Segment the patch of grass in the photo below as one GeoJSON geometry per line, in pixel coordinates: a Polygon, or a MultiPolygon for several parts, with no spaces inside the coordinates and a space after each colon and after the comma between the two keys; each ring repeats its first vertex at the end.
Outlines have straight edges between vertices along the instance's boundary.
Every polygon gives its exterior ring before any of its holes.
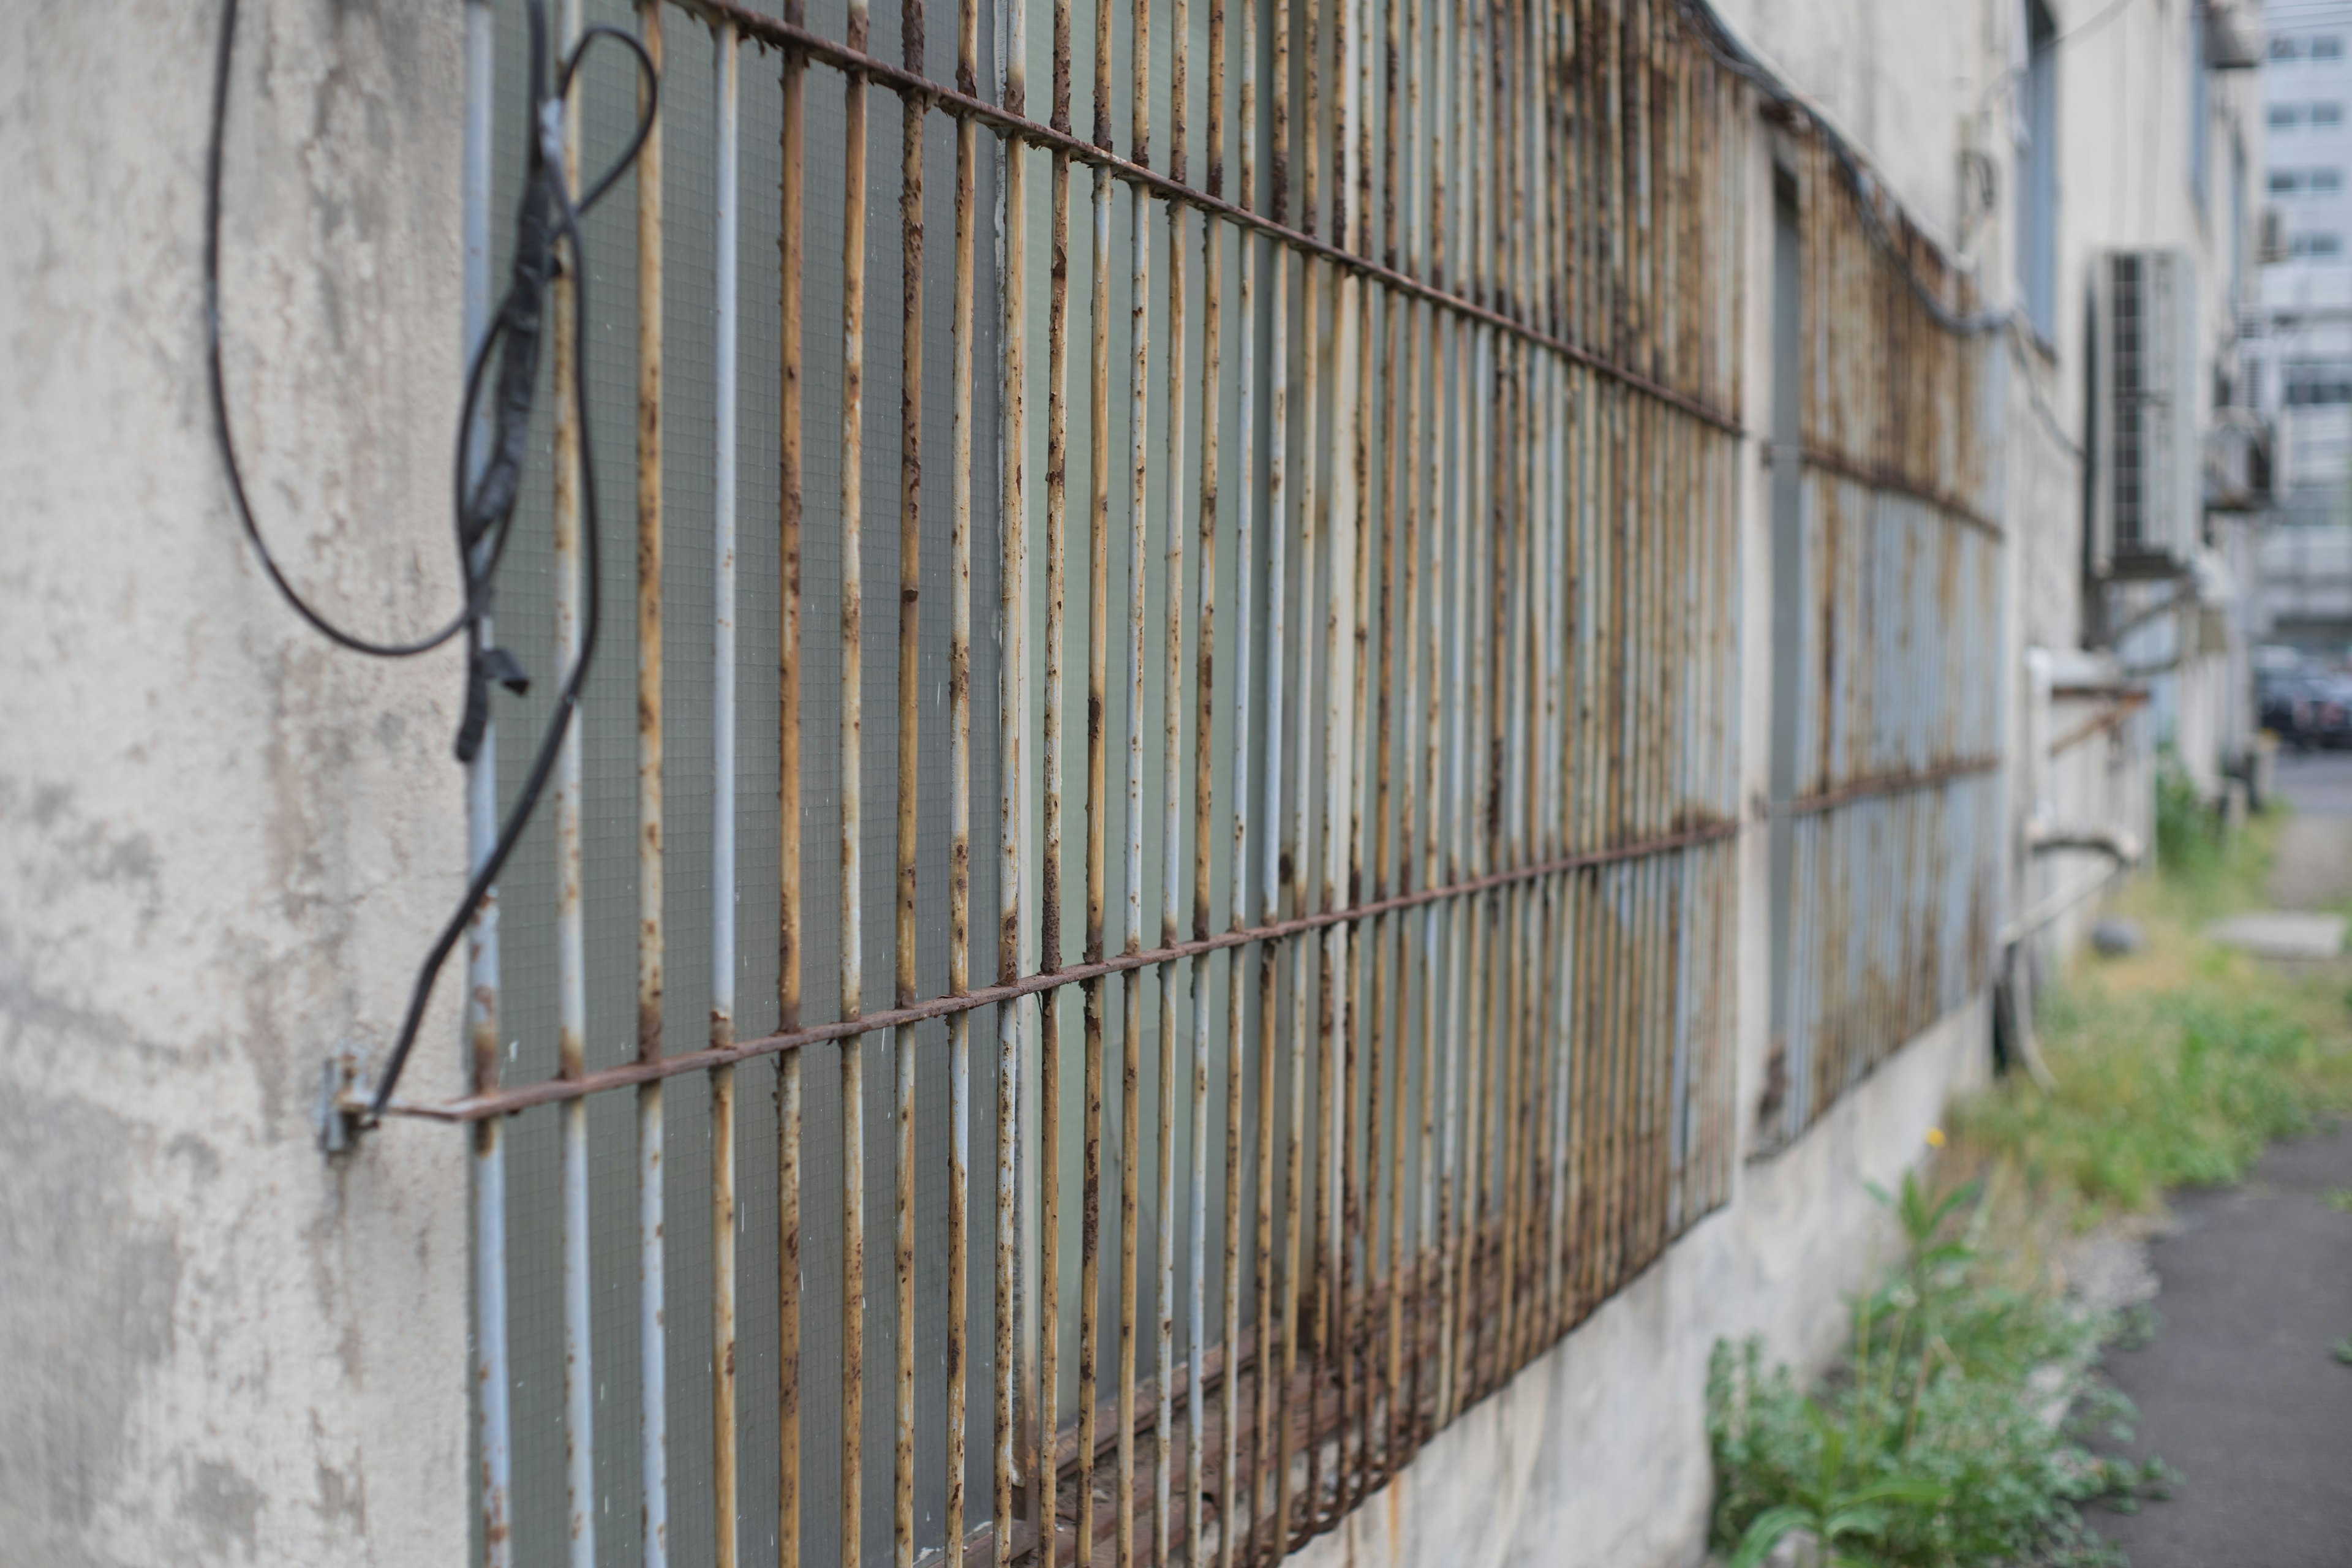
{"type": "Polygon", "coordinates": [[[2088,1436],[2127,1434],[2131,1407],[2090,1370],[2116,1322],[2054,1296],[2002,1286],[1970,1240],[1985,1210],[1972,1187],[1934,1199],[1913,1179],[1888,1202],[1909,1242],[1904,1262],[1857,1304],[1849,1354],[1817,1395],[1803,1394],[1785,1365],[1766,1370],[1760,1341],[1716,1346],[1708,1387],[1709,1430],[1718,1482],[1713,1542],[1736,1568],[1754,1568],[1790,1531],[1809,1531],[1829,1563],[1906,1568],[1989,1563],[2112,1564],[2120,1557],[2083,1527],[2077,1506],[2098,1498],[2124,1510],[2168,1489],[2173,1474],[2158,1460],[2140,1465],[2102,1458],[2085,1446],[2088,1436]]]}
{"type": "Polygon", "coordinates": [[[2139,923],[2147,941],[2137,953],[2105,961],[2088,954],[2043,999],[2037,1024],[2055,1089],[2009,1079],[1956,1109],[1956,1179],[1984,1178],[2011,1208],[2066,1212],[2074,1229],[2116,1213],[2157,1213],[2167,1188],[2221,1185],[2240,1180],[2269,1142],[2309,1131],[2315,1122],[2352,1108],[2352,965],[2342,962],[2287,970],[2207,941],[2202,930],[2215,916],[2257,903],[2276,847],[2280,816],[2257,817],[2243,833],[2128,887],[2116,907],[2139,923]]]}
{"type": "MultiPolygon", "coordinates": [[[[1708,1390],[1709,1429],[1718,1479],[1713,1544],[1740,1568],[1752,1568],[1791,1530],[1810,1532],[1822,1562],[1899,1568],[2116,1568],[2122,1553],[2084,1528],[2078,1510],[2095,1500],[2123,1513],[2169,1493],[2178,1475],[2158,1458],[2137,1464],[2093,1452],[2090,1441],[2128,1442],[2132,1408],[2095,1370],[2103,1346],[2146,1344],[2156,1326],[2148,1308],[2097,1314],[2069,1297],[2067,1270],[2082,1232],[2105,1220],[2126,1232],[2160,1212],[2167,1189],[2236,1182],[2271,1142],[2352,1108],[2352,961],[2284,970],[2206,941],[2202,929],[2218,916],[2260,903],[2284,821],[2273,813],[2226,837],[2173,769],[2158,797],[2159,875],[2137,879],[2116,902],[2147,937],[2139,952],[2115,960],[2089,957],[2044,997],[2038,1026],[2056,1088],[2043,1091],[2019,1074],[1955,1108],[1955,1134],[1927,1186],[1913,1179],[1887,1202],[1909,1243],[1902,1264],[1854,1308],[1853,1335],[1840,1366],[1809,1395],[1785,1366],[1767,1367],[1760,1342],[1716,1346],[1708,1390]]],[[[2352,1365],[2352,1338],[2331,1352],[2352,1365]]],[[[2326,1200],[2352,1212],[2352,1191],[2326,1200]]]]}
{"type": "Polygon", "coordinates": [[[2352,1188],[2339,1187],[2330,1189],[2322,1194],[2322,1203],[2329,1208],[2340,1213],[2352,1214],[2352,1188]]]}

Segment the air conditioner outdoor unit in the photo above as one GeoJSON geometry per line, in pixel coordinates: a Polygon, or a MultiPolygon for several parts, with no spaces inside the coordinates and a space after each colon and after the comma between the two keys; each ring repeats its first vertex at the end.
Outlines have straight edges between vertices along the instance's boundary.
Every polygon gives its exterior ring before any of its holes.
{"type": "Polygon", "coordinates": [[[2169,577],[2182,570],[2200,541],[2201,467],[2196,405],[2195,272],[2185,251],[2169,248],[2106,251],[2097,258],[2094,285],[2093,492],[2087,547],[2091,574],[2102,578],[2169,577]]]}

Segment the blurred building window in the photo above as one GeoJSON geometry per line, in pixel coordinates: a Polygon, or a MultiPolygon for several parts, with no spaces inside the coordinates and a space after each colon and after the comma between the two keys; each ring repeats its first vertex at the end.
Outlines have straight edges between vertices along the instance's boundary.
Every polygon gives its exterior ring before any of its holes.
{"type": "Polygon", "coordinates": [[[2018,268],[2020,290],[2027,319],[2044,340],[2055,339],[2057,294],[2056,231],[2057,194],[2058,82],[2055,22],[2043,0],[2027,0],[2029,61],[2023,93],[2024,145],[2021,150],[2021,178],[2018,198],[2018,268]]]}
{"type": "Polygon", "coordinates": [[[2352,361],[2292,362],[2284,367],[2285,402],[2290,405],[2302,406],[2340,405],[2352,405],[2352,361]]]}

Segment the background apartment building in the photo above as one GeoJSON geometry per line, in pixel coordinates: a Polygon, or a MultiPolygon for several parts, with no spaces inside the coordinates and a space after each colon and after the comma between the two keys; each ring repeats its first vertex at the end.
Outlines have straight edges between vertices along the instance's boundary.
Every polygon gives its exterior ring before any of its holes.
{"type": "Polygon", "coordinates": [[[2266,184],[2271,246],[2261,278],[2259,309],[2251,315],[2244,374],[2248,403],[2275,425],[2277,441],[2274,526],[2261,543],[2256,635],[2273,644],[2334,660],[2352,640],[2352,259],[2344,247],[2352,230],[2352,205],[2343,188],[2352,147],[2344,121],[2352,79],[2344,54],[2352,32],[2352,6],[2287,3],[2269,6],[2266,87],[2269,156],[2266,184]]]}
{"type": "Polygon", "coordinates": [[[1800,1363],[1830,1353],[1879,1217],[1862,1186],[1908,1168],[1950,1097],[1992,1070],[1996,994],[2017,999],[2146,827],[2159,738],[2218,795],[2244,743],[2229,517],[2207,506],[2204,447],[2231,420],[2265,148],[2257,25],[2244,7],[2181,0],[1620,0],[908,7],[550,5],[557,47],[596,22],[642,39],[660,112],[626,45],[599,43],[555,121],[524,0],[362,8],[248,0],[231,49],[215,8],[127,1],[26,14],[0,58],[1,138],[27,193],[5,234],[11,637],[0,689],[0,1536],[42,1563],[1108,1562],[1686,1562],[1709,1501],[1702,1389],[1711,1343],[1756,1331],[1800,1363]],[[464,366],[509,314],[533,144],[616,176],[565,249],[486,646],[513,657],[372,662],[316,638],[257,565],[225,480],[225,424],[280,571],[329,619],[388,637],[466,598],[445,531],[464,366]],[[418,961],[538,778],[550,787],[388,1079],[418,961]],[[593,636],[576,714],[558,695],[593,636]]]}

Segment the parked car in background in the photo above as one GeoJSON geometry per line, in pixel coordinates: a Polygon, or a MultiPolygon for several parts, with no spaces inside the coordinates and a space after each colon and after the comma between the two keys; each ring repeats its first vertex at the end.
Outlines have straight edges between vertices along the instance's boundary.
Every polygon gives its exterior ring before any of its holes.
{"type": "Polygon", "coordinates": [[[2352,678],[2308,665],[2289,671],[2259,673],[2255,683],[2260,724],[2299,750],[2352,745],[2352,678]]]}

